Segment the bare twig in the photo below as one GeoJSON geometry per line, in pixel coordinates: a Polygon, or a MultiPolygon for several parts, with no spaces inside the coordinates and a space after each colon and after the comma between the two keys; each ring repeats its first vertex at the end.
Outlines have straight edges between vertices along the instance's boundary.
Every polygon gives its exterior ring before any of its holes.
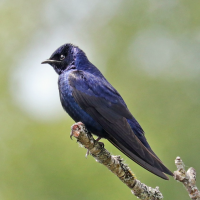
{"type": "Polygon", "coordinates": [[[79,143],[85,147],[96,160],[98,162],[104,165],[105,166],[112,172],[124,183],[131,189],[132,193],[140,199],[145,200],[159,200],[163,199],[163,197],[158,187],[154,189],[145,185],[138,180],[136,178],[134,174],[133,174],[128,166],[122,162],[124,160],[119,156],[114,156],[109,153],[104,147],[104,146],[101,142],[97,142],[87,130],[82,122],[77,122],[79,123],[74,124],[71,129],[71,133],[70,137],[75,137],[79,143]]]}
{"type": "Polygon", "coordinates": [[[184,164],[180,157],[178,157],[175,159],[175,163],[177,167],[177,171],[174,172],[174,176],[175,180],[179,180],[178,181],[183,183],[188,192],[189,196],[192,200],[200,200],[200,192],[195,184],[196,184],[196,172],[194,168],[192,168],[192,167],[187,170],[187,172],[185,171],[184,164]]]}

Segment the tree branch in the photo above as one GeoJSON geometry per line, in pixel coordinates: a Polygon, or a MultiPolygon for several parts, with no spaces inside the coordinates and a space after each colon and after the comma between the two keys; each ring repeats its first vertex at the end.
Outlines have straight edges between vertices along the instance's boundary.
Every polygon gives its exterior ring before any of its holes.
{"type": "Polygon", "coordinates": [[[194,168],[192,168],[192,167],[187,170],[187,172],[185,171],[184,164],[180,157],[178,157],[175,159],[175,163],[177,167],[177,171],[174,172],[174,176],[175,180],[176,180],[183,183],[183,184],[187,190],[190,198],[193,200],[200,200],[200,192],[197,187],[196,184],[196,172],[194,168]]]}
{"type": "Polygon", "coordinates": [[[153,188],[149,187],[137,180],[134,174],[133,174],[128,166],[122,162],[124,160],[119,156],[114,156],[109,153],[104,147],[103,143],[99,142],[97,142],[87,130],[82,122],[78,122],[71,127],[71,132],[70,137],[75,137],[79,143],[85,147],[96,160],[98,162],[104,165],[105,166],[112,172],[125,184],[131,189],[132,193],[140,199],[145,200],[160,200],[164,198],[159,190],[159,187],[153,188]]]}

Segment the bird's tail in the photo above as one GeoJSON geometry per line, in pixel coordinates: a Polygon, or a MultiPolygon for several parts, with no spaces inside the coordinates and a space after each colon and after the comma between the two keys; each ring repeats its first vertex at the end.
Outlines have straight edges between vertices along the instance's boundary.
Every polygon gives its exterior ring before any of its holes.
{"type": "Polygon", "coordinates": [[[163,173],[165,173],[169,175],[173,176],[173,174],[170,170],[166,168],[162,162],[161,162],[157,156],[155,156],[148,150],[150,154],[154,157],[154,162],[153,166],[145,161],[137,155],[131,152],[132,151],[128,149],[118,141],[114,138],[112,137],[108,137],[110,138],[107,138],[111,143],[127,156],[132,160],[138,164],[140,165],[147,170],[160,177],[166,180],[170,179],[163,173]]]}

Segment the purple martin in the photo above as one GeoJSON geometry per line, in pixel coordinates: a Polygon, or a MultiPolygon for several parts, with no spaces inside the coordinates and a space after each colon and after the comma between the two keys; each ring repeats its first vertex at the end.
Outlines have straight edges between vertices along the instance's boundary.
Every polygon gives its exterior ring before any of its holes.
{"type": "Polygon", "coordinates": [[[59,91],[61,103],[64,109],[72,118],[76,122],[80,121],[85,124],[86,128],[92,133],[100,138],[104,138],[106,139],[127,156],[135,162],[154,174],[166,180],[169,178],[164,173],[173,176],[173,173],[163,164],[150,147],[146,139],[142,128],[130,112],[126,104],[123,99],[117,91],[106,79],[102,74],[88,59],[85,53],[77,46],[70,44],[64,44],[53,53],[50,58],[42,62],[42,65],[46,63],[51,65],[59,76],[58,81],[59,91]]]}

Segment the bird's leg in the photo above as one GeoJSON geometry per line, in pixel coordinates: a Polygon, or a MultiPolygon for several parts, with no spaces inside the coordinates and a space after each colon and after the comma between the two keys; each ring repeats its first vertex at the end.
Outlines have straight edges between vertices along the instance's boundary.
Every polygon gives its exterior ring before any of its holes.
{"type": "Polygon", "coordinates": [[[96,142],[99,142],[101,138],[102,137],[98,137],[96,140],[96,142]]]}

